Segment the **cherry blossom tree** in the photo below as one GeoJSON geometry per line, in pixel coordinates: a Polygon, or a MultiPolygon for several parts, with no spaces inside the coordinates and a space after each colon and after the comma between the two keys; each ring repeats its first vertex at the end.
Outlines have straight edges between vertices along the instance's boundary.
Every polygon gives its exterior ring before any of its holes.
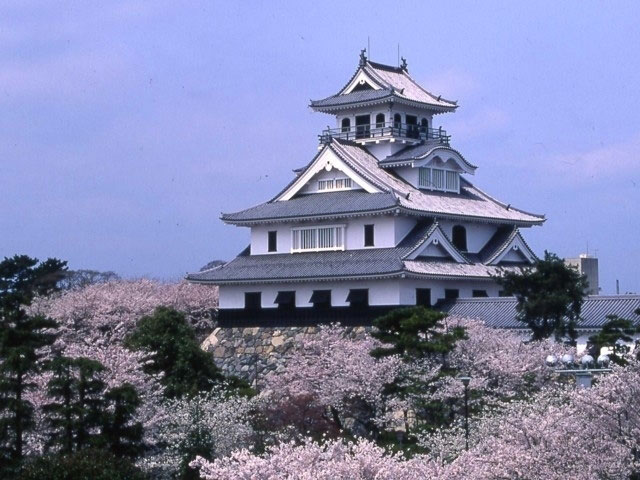
{"type": "Polygon", "coordinates": [[[159,415],[163,420],[156,437],[157,444],[160,448],[142,462],[143,467],[157,478],[171,478],[179,473],[183,478],[188,472],[188,463],[198,455],[204,456],[210,460],[227,456],[234,450],[250,446],[253,435],[253,430],[250,424],[250,411],[255,408],[252,401],[244,397],[229,397],[223,389],[190,397],[168,400],[161,407],[159,415]]]}
{"type": "Polygon", "coordinates": [[[414,480],[418,478],[441,478],[439,466],[422,456],[418,456],[408,460],[400,454],[390,454],[367,439],[354,442],[345,442],[341,440],[332,440],[322,444],[309,441],[299,446],[292,442],[272,447],[263,455],[255,455],[250,451],[245,449],[235,452],[228,457],[209,462],[200,456],[190,464],[195,468],[200,469],[200,477],[205,480],[248,480],[257,479],[274,480],[284,478],[292,480],[414,480]]]}
{"type": "Polygon", "coordinates": [[[357,425],[357,422],[365,423],[374,416],[376,408],[382,407],[384,386],[393,381],[398,373],[402,363],[396,355],[377,360],[370,355],[370,351],[380,343],[365,335],[360,338],[351,338],[343,328],[336,326],[320,328],[317,334],[304,338],[290,356],[281,370],[269,373],[265,379],[266,386],[260,397],[272,418],[279,412],[289,412],[287,421],[297,426],[300,432],[308,433],[316,428],[332,430],[331,424],[338,429],[345,428],[344,419],[348,416],[352,423],[350,428],[363,432],[371,429],[372,425],[357,425]],[[357,410],[366,415],[355,415],[357,410]]]}

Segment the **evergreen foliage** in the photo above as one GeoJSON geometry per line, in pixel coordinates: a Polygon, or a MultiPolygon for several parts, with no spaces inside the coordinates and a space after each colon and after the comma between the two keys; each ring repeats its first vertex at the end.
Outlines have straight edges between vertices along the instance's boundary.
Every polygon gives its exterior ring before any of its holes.
{"type": "Polygon", "coordinates": [[[110,389],[105,395],[105,407],[102,419],[102,441],[111,452],[118,457],[128,457],[134,459],[140,456],[144,450],[143,441],[143,426],[141,422],[135,421],[136,410],[141,406],[141,400],[134,386],[127,383],[121,386],[110,389]]]}
{"type": "Polygon", "coordinates": [[[25,310],[32,302],[36,295],[47,295],[58,290],[57,284],[66,270],[66,262],[55,259],[49,259],[43,262],[25,255],[18,255],[0,261],[0,462],[0,466],[20,461],[23,456],[25,434],[33,425],[33,406],[25,395],[34,388],[29,376],[37,372],[42,348],[53,343],[55,336],[52,332],[57,323],[43,316],[29,316],[25,310]]]}
{"type": "Polygon", "coordinates": [[[127,338],[126,345],[131,348],[151,353],[151,360],[146,367],[146,371],[151,374],[163,374],[162,381],[165,387],[165,395],[169,398],[178,398],[185,395],[192,395],[205,391],[210,391],[214,385],[231,382],[233,386],[244,387],[245,383],[234,379],[228,380],[216,366],[211,355],[200,348],[193,329],[188,325],[183,314],[173,309],[159,306],[152,315],[142,317],[137,324],[136,330],[127,338]]]}
{"type": "Polygon", "coordinates": [[[117,456],[107,451],[94,449],[87,449],[71,454],[54,454],[37,457],[26,463],[19,475],[16,480],[151,480],[149,476],[144,473],[128,460],[117,456]]]}
{"type": "Polygon", "coordinates": [[[49,439],[49,445],[64,453],[71,453],[95,444],[98,436],[97,430],[101,424],[104,405],[102,395],[105,384],[98,376],[104,368],[99,362],[86,358],[72,358],[60,356],[52,360],[49,368],[53,374],[48,383],[47,394],[53,401],[43,406],[43,410],[47,416],[47,422],[50,426],[49,439]]]}
{"type": "Polygon", "coordinates": [[[538,259],[532,267],[523,269],[519,272],[503,272],[501,276],[496,277],[496,281],[502,286],[506,295],[512,295],[516,297],[517,301],[518,320],[526,324],[531,329],[533,339],[538,341],[554,335],[557,341],[567,337],[573,342],[577,336],[575,328],[580,316],[582,306],[588,285],[586,277],[578,273],[576,269],[566,265],[563,260],[553,253],[545,251],[544,259],[538,259]]]}
{"type": "Polygon", "coordinates": [[[609,356],[610,360],[619,365],[627,365],[627,360],[623,357],[631,349],[625,344],[633,341],[632,335],[638,331],[632,321],[613,315],[606,316],[608,320],[599,332],[589,338],[590,350],[591,355],[595,358],[599,355],[602,348],[609,347],[611,352],[609,356]]]}
{"type": "Polygon", "coordinates": [[[443,321],[447,316],[442,313],[422,306],[408,308],[396,309],[374,321],[374,326],[378,328],[371,335],[384,344],[372,350],[372,356],[379,357],[394,355],[399,355],[406,361],[439,356],[443,357],[455,348],[455,343],[464,337],[464,329],[457,326],[451,329],[446,329],[443,321]]]}

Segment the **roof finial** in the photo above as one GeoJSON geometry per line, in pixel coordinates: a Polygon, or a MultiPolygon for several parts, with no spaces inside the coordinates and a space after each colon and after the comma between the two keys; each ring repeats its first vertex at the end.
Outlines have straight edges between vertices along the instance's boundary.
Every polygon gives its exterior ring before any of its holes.
{"type": "Polygon", "coordinates": [[[402,62],[400,66],[401,70],[406,71],[408,70],[408,66],[406,58],[402,57],[401,56],[401,60],[402,62]]]}
{"type": "Polygon", "coordinates": [[[362,67],[366,65],[367,60],[366,53],[367,49],[365,48],[366,49],[362,49],[360,53],[360,60],[359,65],[362,67]]]}

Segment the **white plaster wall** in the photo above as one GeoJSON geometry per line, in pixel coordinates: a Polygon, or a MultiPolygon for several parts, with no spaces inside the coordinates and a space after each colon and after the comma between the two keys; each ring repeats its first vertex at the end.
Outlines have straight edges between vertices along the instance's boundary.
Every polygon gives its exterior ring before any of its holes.
{"type": "Polygon", "coordinates": [[[251,227],[251,254],[254,255],[284,253],[289,253],[291,250],[291,224],[273,224],[271,225],[260,225],[251,227]],[[277,252],[268,252],[268,231],[277,231],[277,252]]]}
{"type": "Polygon", "coordinates": [[[448,237],[451,239],[453,226],[457,225],[461,225],[465,227],[467,234],[467,247],[469,252],[476,253],[480,251],[497,231],[498,226],[496,225],[468,222],[457,222],[446,220],[439,221],[441,227],[448,237]]]}
{"type": "Polygon", "coordinates": [[[444,298],[444,290],[448,288],[456,288],[460,290],[460,298],[471,298],[473,289],[486,290],[489,296],[498,296],[498,286],[491,281],[423,280],[411,279],[392,279],[388,280],[372,280],[350,281],[295,283],[245,285],[233,286],[221,286],[219,291],[220,299],[220,308],[244,308],[244,292],[261,292],[262,308],[276,308],[275,299],[279,291],[296,291],[296,306],[301,307],[311,306],[309,300],[314,290],[332,290],[332,306],[348,306],[346,299],[350,289],[364,288],[369,289],[369,305],[415,305],[416,300],[415,293],[415,288],[430,288],[432,304],[444,298]]]}
{"type": "Polygon", "coordinates": [[[417,279],[402,279],[400,285],[400,303],[404,305],[415,305],[416,300],[415,295],[416,288],[431,288],[431,302],[434,304],[440,299],[445,299],[445,289],[459,289],[459,298],[471,298],[473,289],[483,290],[487,291],[488,296],[498,297],[499,288],[497,284],[490,280],[485,281],[475,280],[435,280],[427,279],[423,280],[417,279]]]}
{"type": "Polygon", "coordinates": [[[413,218],[409,217],[403,217],[399,216],[394,218],[395,226],[395,245],[396,245],[405,238],[408,233],[413,229],[417,222],[417,220],[413,218]]]}
{"type": "Polygon", "coordinates": [[[417,168],[414,168],[407,166],[404,167],[400,167],[393,170],[397,173],[397,174],[408,183],[418,189],[419,174],[417,168]]]}
{"type": "Polygon", "coordinates": [[[274,302],[279,291],[296,291],[296,307],[309,307],[313,305],[308,302],[314,290],[323,290],[330,289],[332,293],[332,306],[349,306],[346,300],[350,289],[369,289],[369,305],[396,305],[399,301],[399,285],[398,280],[365,280],[361,281],[347,281],[325,282],[267,284],[248,286],[221,286],[219,290],[220,302],[220,309],[244,308],[244,292],[261,292],[262,308],[278,308],[274,302]]]}
{"type": "Polygon", "coordinates": [[[361,217],[350,219],[342,219],[324,222],[293,223],[251,226],[251,255],[258,255],[276,253],[291,253],[291,227],[330,225],[346,225],[345,232],[345,250],[369,248],[384,248],[395,247],[400,240],[402,240],[415,224],[415,220],[404,217],[388,216],[361,217]],[[364,224],[374,224],[374,247],[364,247],[364,224]],[[268,252],[268,231],[277,231],[277,252],[268,252]]]}

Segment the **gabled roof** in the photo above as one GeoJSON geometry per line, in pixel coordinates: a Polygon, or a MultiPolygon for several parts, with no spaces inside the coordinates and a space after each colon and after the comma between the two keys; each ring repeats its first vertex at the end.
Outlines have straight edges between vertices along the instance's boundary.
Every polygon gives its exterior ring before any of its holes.
{"type": "Polygon", "coordinates": [[[407,147],[379,162],[379,166],[383,168],[394,168],[402,166],[409,166],[413,167],[416,163],[431,156],[449,156],[455,160],[465,172],[473,174],[477,167],[466,160],[459,151],[447,146],[441,145],[434,145],[431,143],[424,143],[407,147]]]}
{"type": "Polygon", "coordinates": [[[429,109],[436,112],[447,112],[455,110],[457,106],[455,101],[447,100],[428,91],[421,87],[409,74],[406,67],[394,67],[369,61],[362,57],[360,65],[347,84],[336,94],[321,100],[311,101],[310,105],[314,110],[326,112],[340,110],[356,106],[361,106],[392,101],[429,109]],[[366,90],[353,90],[356,78],[361,80],[373,88],[366,90]]]}
{"type": "MultiPolygon", "coordinates": [[[[496,265],[500,264],[511,250],[517,250],[527,263],[531,264],[534,263],[537,258],[535,254],[528,245],[517,228],[514,227],[505,240],[490,254],[482,262],[491,265],[496,265]]],[[[496,237],[494,236],[491,240],[496,237]]]]}
{"type": "MultiPolygon", "coordinates": [[[[471,298],[459,299],[443,304],[441,309],[451,315],[478,319],[484,321],[488,326],[498,328],[525,328],[525,325],[517,320],[517,300],[513,297],[501,297],[499,298],[471,298]]],[[[640,327],[640,317],[633,312],[640,307],[640,295],[613,295],[611,296],[590,296],[586,297],[582,306],[581,320],[578,324],[578,329],[593,329],[600,328],[606,323],[608,315],[616,315],[622,318],[631,320],[640,327]]]]}
{"type": "Polygon", "coordinates": [[[470,263],[466,257],[456,248],[441,228],[438,222],[434,222],[424,237],[412,251],[403,258],[413,260],[419,259],[428,246],[435,245],[444,250],[449,258],[457,262],[466,264],[470,263]]]}
{"type": "MultiPolygon", "coordinates": [[[[290,195],[301,189],[311,177],[314,168],[318,168],[320,160],[331,151],[343,163],[343,167],[352,174],[358,176],[379,193],[388,193],[386,205],[390,205],[392,195],[399,213],[420,216],[424,216],[529,226],[544,223],[544,216],[529,213],[504,204],[486,194],[461,177],[460,194],[417,189],[391,172],[380,167],[377,159],[363,147],[348,141],[334,138],[325,145],[304,170],[297,175],[284,189],[269,202],[237,213],[222,214],[222,219],[230,223],[240,224],[254,222],[277,221],[283,219],[306,218],[325,213],[314,213],[312,205],[314,201],[322,202],[321,195],[332,195],[328,193],[314,194],[314,198],[287,206],[275,206],[269,205],[277,202],[284,203],[297,199],[295,195],[288,200],[280,200],[286,195],[290,195]]],[[[371,210],[358,210],[358,212],[379,211],[381,207],[376,202],[376,208],[371,210]]],[[[359,208],[366,208],[367,200],[361,200],[359,208]]]]}

